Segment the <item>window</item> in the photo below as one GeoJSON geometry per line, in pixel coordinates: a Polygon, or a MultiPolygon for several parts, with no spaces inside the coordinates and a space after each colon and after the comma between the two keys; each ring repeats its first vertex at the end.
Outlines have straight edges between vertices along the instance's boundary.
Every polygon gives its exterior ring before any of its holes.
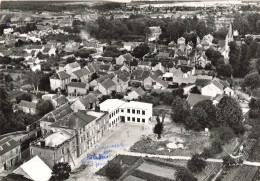
{"type": "Polygon", "coordinates": [[[16,148],[16,154],[18,154],[18,148],[16,148]]]}
{"type": "Polygon", "coordinates": [[[135,118],[133,116],[132,118],[132,122],[135,122],[135,118]]]}
{"type": "Polygon", "coordinates": [[[53,158],[55,161],[55,154],[54,152],[53,158]]]}
{"type": "Polygon", "coordinates": [[[61,150],[61,154],[64,154],[64,146],[61,150]]]}
{"type": "Polygon", "coordinates": [[[143,109],[142,114],[143,115],[145,115],[145,111],[143,109]]]}
{"type": "Polygon", "coordinates": [[[33,149],[31,149],[31,155],[33,155],[33,149]]]}
{"type": "Polygon", "coordinates": [[[9,142],[6,142],[6,144],[9,148],[10,145],[9,142]]]}
{"type": "Polygon", "coordinates": [[[109,120],[111,118],[111,114],[109,114],[109,120]]]}
{"type": "Polygon", "coordinates": [[[140,114],[140,110],[137,110],[137,114],[140,114]]]}
{"type": "Polygon", "coordinates": [[[123,108],[122,110],[121,108],[121,112],[124,112],[123,108]]]}
{"type": "Polygon", "coordinates": [[[127,113],[130,113],[130,109],[127,109],[127,113]]]}
{"type": "Polygon", "coordinates": [[[145,123],[145,119],[142,119],[142,123],[145,123]]]}
{"type": "Polygon", "coordinates": [[[156,82],[152,82],[152,85],[156,85],[156,82]]]}
{"type": "Polygon", "coordinates": [[[137,122],[140,122],[140,118],[137,118],[137,122]]]}
{"type": "Polygon", "coordinates": [[[135,109],[132,109],[132,113],[135,114],[135,109]]]}
{"type": "Polygon", "coordinates": [[[86,140],[86,136],[84,134],[83,136],[83,140],[85,141],[86,140]]]}
{"type": "Polygon", "coordinates": [[[130,117],[127,117],[127,121],[130,121],[130,117]]]}
{"type": "Polygon", "coordinates": [[[84,142],[83,141],[83,137],[80,137],[80,143],[84,142]]]}

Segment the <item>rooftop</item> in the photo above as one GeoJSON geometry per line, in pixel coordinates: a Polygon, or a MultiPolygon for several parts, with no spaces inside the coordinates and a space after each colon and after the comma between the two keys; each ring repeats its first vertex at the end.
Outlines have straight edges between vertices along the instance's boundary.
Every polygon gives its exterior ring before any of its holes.
{"type": "MultiPolygon", "coordinates": [[[[64,142],[72,137],[73,137],[73,135],[65,131],[59,131],[61,132],[56,132],[51,134],[47,136],[43,139],[45,142],[45,146],[49,147],[53,147],[53,148],[58,146],[64,143],[64,142]]],[[[36,143],[38,144],[36,145],[40,145],[40,141],[36,143]]]]}
{"type": "Polygon", "coordinates": [[[211,98],[210,96],[206,96],[198,94],[192,94],[192,93],[188,96],[187,101],[190,105],[192,107],[198,103],[205,100],[210,100],[211,98]]]}
{"type": "Polygon", "coordinates": [[[117,99],[107,99],[107,100],[101,103],[100,106],[100,110],[104,111],[108,111],[109,112],[113,111],[118,108],[124,104],[125,104],[125,102],[121,100],[117,99]]]}
{"type": "Polygon", "coordinates": [[[36,109],[36,106],[37,104],[33,102],[30,102],[23,100],[22,99],[18,106],[29,108],[34,109],[36,109]]]}

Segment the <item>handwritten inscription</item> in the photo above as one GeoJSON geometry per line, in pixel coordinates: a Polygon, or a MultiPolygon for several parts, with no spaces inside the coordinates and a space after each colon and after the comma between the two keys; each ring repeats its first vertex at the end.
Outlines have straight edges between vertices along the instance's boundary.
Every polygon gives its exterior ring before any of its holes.
{"type": "Polygon", "coordinates": [[[114,144],[106,146],[103,146],[95,145],[95,151],[102,151],[102,153],[97,154],[95,153],[91,154],[87,154],[86,160],[87,160],[86,162],[82,160],[81,161],[82,165],[93,166],[98,167],[103,166],[107,164],[109,159],[111,158],[111,149],[115,149],[120,147],[124,147],[124,141],[122,141],[118,144],[114,144]]]}

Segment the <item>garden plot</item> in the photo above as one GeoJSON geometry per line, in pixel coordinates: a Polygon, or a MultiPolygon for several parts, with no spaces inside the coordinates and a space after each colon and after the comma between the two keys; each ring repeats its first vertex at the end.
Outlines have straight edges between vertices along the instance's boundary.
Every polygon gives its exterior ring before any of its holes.
{"type": "Polygon", "coordinates": [[[174,175],[176,171],[175,169],[168,167],[155,165],[150,163],[144,162],[135,170],[139,170],[139,171],[155,175],[161,177],[167,178],[170,179],[174,178],[174,175]]]}

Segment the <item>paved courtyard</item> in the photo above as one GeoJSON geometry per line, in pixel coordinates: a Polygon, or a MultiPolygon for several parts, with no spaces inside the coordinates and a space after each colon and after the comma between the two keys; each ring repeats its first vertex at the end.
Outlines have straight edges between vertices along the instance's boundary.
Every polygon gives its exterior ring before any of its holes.
{"type": "Polygon", "coordinates": [[[88,151],[79,158],[76,161],[76,166],[78,166],[85,163],[87,165],[89,164],[86,169],[79,173],[71,175],[69,180],[82,181],[86,180],[97,181],[104,181],[108,179],[106,178],[101,176],[95,175],[96,170],[97,171],[105,165],[107,161],[107,159],[98,160],[94,160],[91,164],[91,160],[87,158],[87,154],[92,155],[95,153],[98,157],[99,154],[101,154],[104,156],[109,156],[108,160],[112,160],[116,155],[121,153],[125,151],[123,150],[128,150],[130,146],[140,139],[143,135],[147,135],[152,134],[154,122],[149,125],[145,125],[144,128],[146,129],[142,129],[143,125],[137,125],[121,123],[117,127],[113,129],[94,146],[88,151]],[[107,151],[111,151],[104,154],[104,150],[104,149],[96,149],[101,147],[103,146],[106,147],[111,147],[106,149],[105,150],[107,151]],[[118,143],[118,147],[112,147],[110,146],[118,143]]]}

